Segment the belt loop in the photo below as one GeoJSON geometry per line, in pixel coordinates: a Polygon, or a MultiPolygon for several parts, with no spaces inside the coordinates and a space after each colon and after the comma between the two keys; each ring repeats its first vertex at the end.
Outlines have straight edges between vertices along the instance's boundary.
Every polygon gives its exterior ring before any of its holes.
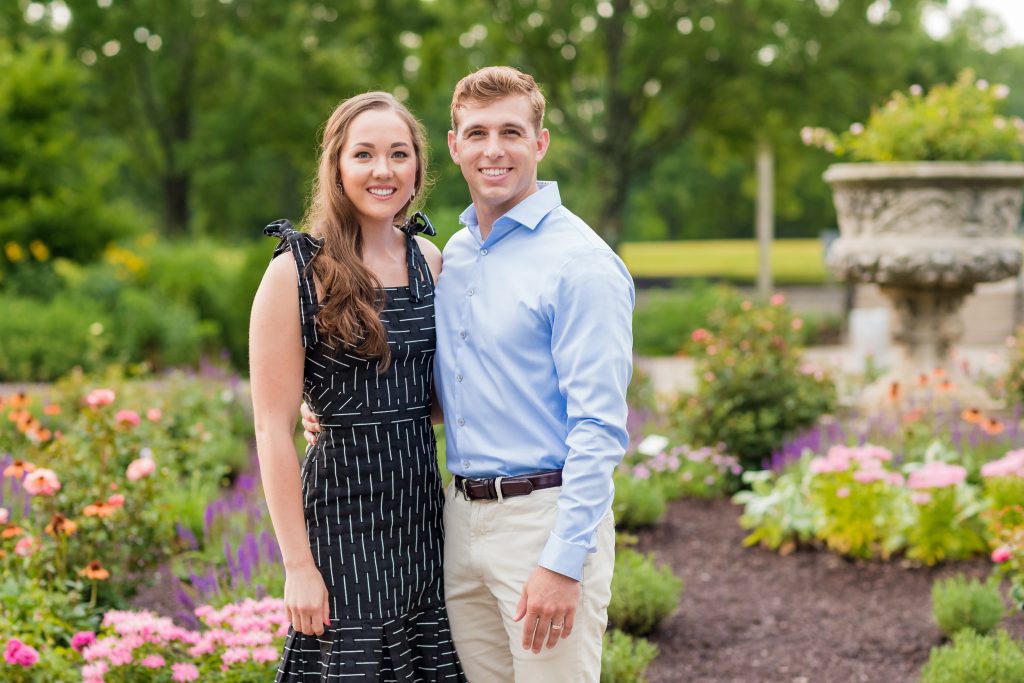
{"type": "Polygon", "coordinates": [[[503,493],[501,488],[501,484],[504,477],[495,477],[495,489],[497,497],[499,503],[503,503],[503,493]]]}

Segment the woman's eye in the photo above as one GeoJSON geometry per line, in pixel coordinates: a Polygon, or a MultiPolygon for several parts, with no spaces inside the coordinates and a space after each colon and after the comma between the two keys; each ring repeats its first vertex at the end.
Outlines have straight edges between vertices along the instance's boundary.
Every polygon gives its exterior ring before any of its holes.
{"type": "Polygon", "coordinates": [[[358,159],[366,159],[370,158],[370,154],[368,152],[362,151],[357,153],[356,152],[355,158],[358,159]]]}
{"type": "Polygon", "coordinates": [[[403,159],[408,157],[407,153],[403,151],[399,151],[394,153],[393,157],[403,159]]]}

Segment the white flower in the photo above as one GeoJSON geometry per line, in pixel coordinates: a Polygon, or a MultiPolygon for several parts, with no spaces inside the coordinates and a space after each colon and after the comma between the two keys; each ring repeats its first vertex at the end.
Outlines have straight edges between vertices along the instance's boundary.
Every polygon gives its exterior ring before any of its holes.
{"type": "Polygon", "coordinates": [[[663,451],[669,445],[669,438],[656,434],[652,434],[647,436],[638,444],[636,449],[638,453],[647,456],[654,456],[663,451]]]}
{"type": "Polygon", "coordinates": [[[997,84],[993,89],[993,94],[997,100],[1004,100],[1008,95],[1010,90],[1008,86],[1004,84],[997,84]]]}
{"type": "Polygon", "coordinates": [[[988,90],[989,85],[988,81],[984,79],[979,79],[976,84],[977,88],[982,91],[988,90]]]}
{"type": "Polygon", "coordinates": [[[861,135],[864,131],[864,125],[858,122],[854,122],[850,127],[850,131],[855,135],[861,135]]]}
{"type": "Polygon", "coordinates": [[[921,85],[917,84],[910,85],[909,91],[912,96],[917,97],[921,96],[923,93],[923,89],[921,85]]]}

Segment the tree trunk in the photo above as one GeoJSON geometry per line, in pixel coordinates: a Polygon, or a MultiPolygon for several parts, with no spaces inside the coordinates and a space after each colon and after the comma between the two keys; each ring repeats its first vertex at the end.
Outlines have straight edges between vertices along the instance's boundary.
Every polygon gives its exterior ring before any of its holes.
{"type": "Polygon", "coordinates": [[[172,174],[168,173],[163,179],[163,216],[165,229],[169,235],[181,235],[187,231],[189,216],[189,202],[190,176],[186,173],[172,174]]]}

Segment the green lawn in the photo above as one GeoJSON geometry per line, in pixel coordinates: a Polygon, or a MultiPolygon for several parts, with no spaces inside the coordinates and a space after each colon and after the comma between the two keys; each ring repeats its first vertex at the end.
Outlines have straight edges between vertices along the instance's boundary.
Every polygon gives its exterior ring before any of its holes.
{"type": "MultiPolygon", "coordinates": [[[[758,252],[756,240],[702,240],[697,241],[647,242],[624,243],[619,252],[634,277],[664,277],[720,279],[748,284],[756,281],[758,252]]],[[[823,259],[822,242],[817,239],[783,239],[774,241],[770,252],[774,282],[784,284],[819,284],[826,281],[827,272],[823,259]]]]}

